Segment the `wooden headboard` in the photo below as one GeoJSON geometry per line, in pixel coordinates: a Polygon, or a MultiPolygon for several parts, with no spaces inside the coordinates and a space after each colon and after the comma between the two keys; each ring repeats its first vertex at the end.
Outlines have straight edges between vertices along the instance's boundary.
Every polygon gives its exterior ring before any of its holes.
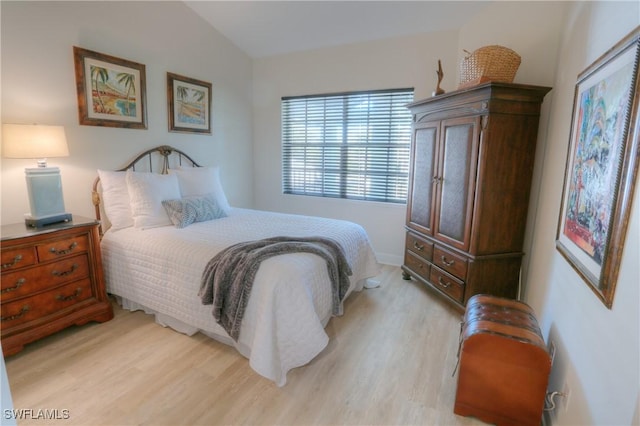
{"type": "MultiPolygon", "coordinates": [[[[152,172],[159,169],[159,173],[163,174],[167,174],[172,165],[180,167],[184,163],[191,167],[200,167],[200,165],[184,152],[176,148],[167,145],[163,145],[152,148],[141,153],[138,156],[123,167],[114,171],[121,171],[141,169],[143,171],[152,172]]],[[[102,202],[99,189],[100,178],[97,176],[93,183],[92,190],[92,200],[95,210],[95,218],[101,223],[99,227],[101,237],[103,233],[101,213],[102,202]]]]}

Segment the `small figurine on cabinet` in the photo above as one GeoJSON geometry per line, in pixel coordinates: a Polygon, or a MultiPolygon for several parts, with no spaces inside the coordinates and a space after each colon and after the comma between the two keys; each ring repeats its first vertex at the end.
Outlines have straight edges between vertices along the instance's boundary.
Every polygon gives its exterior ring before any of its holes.
{"type": "Polygon", "coordinates": [[[441,60],[438,60],[438,69],[436,72],[438,78],[436,90],[432,92],[432,96],[435,96],[440,95],[445,93],[445,92],[440,86],[442,80],[444,75],[443,72],[441,64],[441,60]]]}

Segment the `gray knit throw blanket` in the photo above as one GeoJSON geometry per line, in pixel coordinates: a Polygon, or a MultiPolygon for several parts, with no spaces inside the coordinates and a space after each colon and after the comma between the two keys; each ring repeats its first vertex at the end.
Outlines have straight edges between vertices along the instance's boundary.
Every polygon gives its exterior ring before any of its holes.
{"type": "Polygon", "coordinates": [[[349,277],[352,273],[341,246],[335,240],[319,237],[274,237],[261,240],[238,243],[223,250],[209,261],[202,275],[201,286],[198,294],[204,305],[213,305],[213,315],[217,322],[226,330],[230,337],[238,341],[242,319],[247,305],[254,279],[262,261],[277,255],[305,252],[315,254],[325,259],[331,281],[333,310],[333,315],[342,315],[342,303],[350,284],[349,277]]]}

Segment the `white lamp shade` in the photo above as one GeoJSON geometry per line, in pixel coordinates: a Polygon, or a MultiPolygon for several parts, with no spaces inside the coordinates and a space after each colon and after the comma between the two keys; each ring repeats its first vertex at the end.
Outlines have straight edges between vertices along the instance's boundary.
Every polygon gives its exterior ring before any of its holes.
{"type": "Polygon", "coordinates": [[[2,124],[2,155],[7,158],[34,158],[65,157],[69,155],[64,126],[35,125],[13,124],[2,124]]]}

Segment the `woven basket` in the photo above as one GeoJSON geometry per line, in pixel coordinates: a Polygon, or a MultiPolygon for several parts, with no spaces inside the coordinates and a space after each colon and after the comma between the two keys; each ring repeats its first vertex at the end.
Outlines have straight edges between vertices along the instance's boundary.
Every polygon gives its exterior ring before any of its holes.
{"type": "Polygon", "coordinates": [[[468,55],[460,62],[460,81],[459,88],[468,87],[490,81],[512,83],[521,61],[521,57],[514,51],[508,48],[497,45],[483,46],[471,53],[465,51],[468,55]]]}

